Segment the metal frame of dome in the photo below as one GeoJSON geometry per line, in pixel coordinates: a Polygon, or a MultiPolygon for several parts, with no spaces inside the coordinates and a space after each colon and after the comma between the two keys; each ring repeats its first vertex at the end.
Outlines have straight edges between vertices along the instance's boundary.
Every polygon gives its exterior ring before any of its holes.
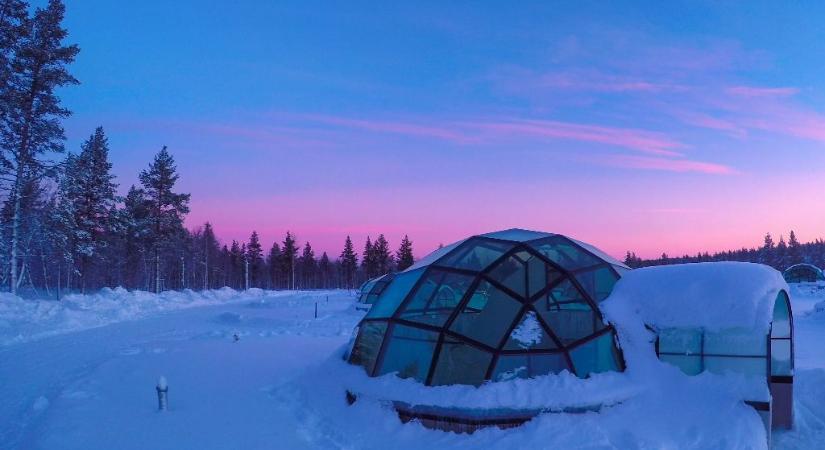
{"type": "Polygon", "coordinates": [[[359,325],[349,362],[364,366],[371,377],[397,371],[401,377],[411,377],[428,385],[455,384],[477,384],[509,374],[501,371],[509,367],[516,371],[513,376],[535,376],[568,370],[583,377],[595,372],[625,369],[621,352],[615,343],[615,329],[603,319],[597,303],[607,297],[626,266],[591,246],[560,235],[514,229],[472,237],[436,251],[396,277],[359,325]],[[514,333],[530,319],[538,325],[539,341],[526,346],[514,341],[514,333]],[[473,325],[488,304],[497,305],[498,310],[482,324],[473,325]],[[588,354],[606,350],[611,354],[603,361],[589,361],[588,354]],[[589,320],[593,328],[586,332],[572,329],[589,320]],[[406,359],[413,359],[402,371],[397,366],[406,359]],[[519,373],[519,362],[526,363],[526,373],[519,373]],[[591,314],[583,321],[575,318],[591,314]]]}

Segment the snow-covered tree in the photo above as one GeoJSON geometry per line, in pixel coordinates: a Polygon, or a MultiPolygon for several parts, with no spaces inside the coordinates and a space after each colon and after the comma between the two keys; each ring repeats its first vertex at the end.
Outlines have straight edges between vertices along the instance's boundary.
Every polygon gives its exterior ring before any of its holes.
{"type": "Polygon", "coordinates": [[[4,68],[5,74],[0,93],[0,147],[3,151],[0,168],[10,212],[8,253],[9,267],[8,287],[14,293],[22,280],[18,272],[23,226],[32,210],[25,208],[26,201],[32,202],[24,196],[39,192],[38,181],[53,168],[52,155],[63,151],[65,136],[59,119],[70,116],[70,111],[62,106],[55,90],[68,85],[77,84],[77,80],[69,73],[67,66],[73,62],[79,50],[77,46],[62,43],[68,33],[61,27],[66,8],[60,0],[50,0],[45,8],[36,8],[31,18],[20,9],[26,5],[20,2],[3,2],[2,7],[10,11],[10,16],[2,20],[2,39],[6,47],[1,50],[7,63],[4,68]]]}
{"type": "Polygon", "coordinates": [[[141,172],[139,178],[143,187],[148,208],[148,217],[151,223],[149,239],[154,258],[154,291],[159,293],[162,287],[161,270],[161,253],[169,249],[175,240],[179,240],[184,231],[183,226],[184,217],[189,211],[188,203],[190,198],[190,194],[175,193],[173,190],[179,177],[175,164],[174,159],[164,146],[148,169],[141,172]]]}

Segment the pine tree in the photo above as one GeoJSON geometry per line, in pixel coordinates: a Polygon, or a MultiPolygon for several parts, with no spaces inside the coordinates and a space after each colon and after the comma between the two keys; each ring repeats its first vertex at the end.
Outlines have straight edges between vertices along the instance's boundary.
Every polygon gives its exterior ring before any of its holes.
{"type": "Polygon", "coordinates": [[[373,245],[374,271],[375,276],[379,276],[391,272],[393,261],[388,242],[385,238],[383,234],[380,234],[373,245]]]}
{"type": "Polygon", "coordinates": [[[12,70],[11,65],[14,54],[21,42],[20,41],[23,36],[25,26],[28,15],[26,2],[19,0],[0,0],[0,76],[0,80],[8,80],[12,70]]]}
{"type": "Polygon", "coordinates": [[[312,248],[309,242],[306,242],[299,262],[303,283],[303,288],[305,289],[314,287],[314,279],[317,267],[313,249],[312,248]]]}
{"type": "Polygon", "coordinates": [[[356,256],[350,236],[347,236],[345,242],[344,248],[340,256],[342,275],[344,287],[351,290],[354,286],[354,282],[355,276],[358,266],[357,256],[356,256]]]}
{"type": "Polygon", "coordinates": [[[328,256],[326,252],[323,252],[321,257],[318,263],[318,271],[321,277],[321,288],[326,289],[330,288],[330,281],[332,272],[331,269],[331,263],[328,256]]]}
{"type": "Polygon", "coordinates": [[[263,255],[263,251],[257,232],[253,231],[250,237],[250,240],[247,246],[247,255],[249,263],[249,274],[252,287],[261,287],[262,278],[264,266],[263,255]]]}
{"type": "Polygon", "coordinates": [[[282,273],[288,282],[288,287],[293,290],[296,289],[296,278],[295,280],[296,261],[298,250],[297,244],[294,236],[288,230],[286,236],[282,244],[282,250],[281,267],[282,273]]]}
{"type": "Polygon", "coordinates": [[[67,32],[61,27],[66,7],[58,0],[50,0],[46,8],[37,8],[31,18],[23,18],[20,2],[3,2],[3,6],[11,12],[10,18],[2,20],[3,40],[14,42],[1,51],[10,62],[3,70],[7,72],[1,85],[0,100],[0,147],[4,152],[0,161],[1,174],[11,182],[5,199],[11,213],[9,248],[9,290],[14,293],[22,280],[18,273],[19,253],[23,226],[29,219],[30,210],[25,209],[25,193],[33,194],[39,190],[36,186],[51,166],[50,154],[63,152],[65,136],[59,119],[69,117],[70,111],[62,106],[55,92],[58,88],[79,83],[68,71],[67,66],[73,62],[79,50],[77,46],[62,44],[67,32]],[[12,32],[17,17],[20,21],[18,31],[12,32]]]}
{"type": "Polygon", "coordinates": [[[140,274],[144,274],[144,281],[149,279],[146,273],[145,256],[149,246],[149,236],[151,225],[149,210],[144,191],[132,185],[123,201],[123,208],[116,211],[113,227],[116,248],[113,252],[118,256],[117,260],[123,261],[123,281],[126,286],[132,288],[144,288],[148,287],[141,282],[140,274]]]}
{"type": "Polygon", "coordinates": [[[216,281],[217,264],[220,251],[220,247],[212,226],[210,222],[205,222],[202,239],[204,248],[202,253],[203,277],[203,289],[209,289],[216,281]]]}
{"type": "Polygon", "coordinates": [[[788,247],[782,235],[780,235],[780,239],[776,246],[775,253],[775,259],[772,266],[778,270],[785,270],[788,266],[788,247]]]}
{"type": "Polygon", "coordinates": [[[412,243],[409,239],[407,235],[405,235],[401,242],[399,249],[396,253],[397,269],[398,271],[402,271],[406,269],[414,264],[414,258],[413,254],[412,243]]]}
{"type": "Polygon", "coordinates": [[[102,128],[98,127],[88,140],[82,144],[81,153],[76,157],[70,154],[65,163],[65,175],[60,186],[63,193],[62,200],[72,202],[71,208],[74,215],[73,243],[76,254],[73,258],[79,265],[78,270],[82,278],[83,288],[92,287],[91,280],[94,260],[101,260],[101,253],[105,248],[111,229],[111,220],[110,213],[113,209],[116,201],[114,176],[110,173],[112,165],[108,160],[108,143],[102,128]]]}
{"type": "Polygon", "coordinates": [[[272,246],[267,257],[267,264],[269,269],[270,283],[270,288],[277,289],[281,287],[281,280],[282,252],[276,240],[272,246]]]}
{"type": "Polygon", "coordinates": [[[787,264],[788,266],[799,263],[803,262],[801,253],[800,244],[793,230],[791,230],[789,235],[788,248],[788,257],[787,264]]]}
{"type": "Polygon", "coordinates": [[[139,177],[144,189],[149,211],[149,216],[152,226],[150,231],[149,238],[154,258],[154,292],[161,292],[161,252],[168,249],[176,237],[180,237],[185,231],[183,227],[184,216],[189,212],[188,202],[191,194],[180,194],[172,192],[179,176],[176,172],[174,159],[164,146],[154,159],[148,170],[142,171],[139,177]]]}
{"type": "Polygon", "coordinates": [[[230,247],[229,254],[229,258],[230,270],[229,274],[230,278],[230,283],[232,287],[238,289],[242,287],[243,271],[243,252],[240,245],[237,241],[233,240],[230,247]]]}
{"type": "Polygon", "coordinates": [[[362,255],[362,260],[361,265],[365,275],[366,279],[370,279],[375,276],[375,256],[374,252],[373,245],[369,236],[368,236],[365,243],[364,249],[362,255]]]}

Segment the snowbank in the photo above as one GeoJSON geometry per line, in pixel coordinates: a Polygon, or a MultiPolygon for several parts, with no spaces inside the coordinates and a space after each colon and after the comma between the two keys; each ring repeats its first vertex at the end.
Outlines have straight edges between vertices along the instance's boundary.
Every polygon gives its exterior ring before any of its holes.
{"type": "MultiPolygon", "coordinates": [[[[294,379],[273,389],[272,396],[287,409],[306,423],[322,424],[326,430],[335,430],[335,448],[495,448],[669,448],[702,449],[714,448],[747,449],[766,448],[767,441],[764,428],[756,412],[742,402],[740,393],[732,389],[737,381],[711,374],[688,377],[675,368],[660,363],[654,372],[635,371],[599,374],[585,380],[566,372],[532,379],[490,383],[477,387],[459,385],[431,387],[390,375],[373,378],[366,376],[363,368],[346,364],[337,354],[294,379]],[[416,423],[402,424],[387,400],[399,400],[409,404],[456,408],[513,409],[541,409],[547,411],[518,428],[504,430],[489,428],[467,435],[429,430],[416,423]],[[587,406],[605,405],[599,412],[575,413],[554,412],[566,407],[587,406]],[[346,389],[358,392],[358,400],[350,406],[343,400],[346,389]]],[[[322,447],[331,443],[320,441],[322,447]]]]}
{"type": "Polygon", "coordinates": [[[536,409],[557,410],[616,404],[637,395],[644,387],[633,383],[625,376],[617,372],[596,374],[587,379],[582,379],[566,371],[559,374],[542,376],[529,379],[516,379],[503,382],[490,382],[477,387],[469,385],[426,386],[416,380],[399,378],[394,373],[376,377],[369,377],[361,366],[353,366],[338,358],[327,362],[328,369],[336,373],[341,386],[363,398],[399,401],[412,405],[420,405],[469,409],[508,409],[531,410],[536,409]]]}
{"type": "MultiPolygon", "coordinates": [[[[645,324],[660,327],[703,327],[709,331],[719,331],[726,328],[742,328],[765,334],[769,331],[775,299],[780,290],[791,291],[779,272],[765,265],[735,262],[714,262],[661,266],[637,269],[624,274],[603,306],[621,302],[627,302],[631,310],[640,315],[645,324]]],[[[613,317],[611,321],[621,321],[624,317],[613,317]]]]}
{"type": "Polygon", "coordinates": [[[48,336],[97,327],[113,323],[137,319],[163,312],[195,307],[234,302],[255,301],[273,297],[294,297],[296,292],[284,291],[264,291],[260,289],[252,289],[245,291],[237,291],[230,288],[197,292],[191,290],[162,292],[158,294],[142,291],[130,291],[120,287],[113,289],[105,288],[94,294],[76,294],[66,295],[61,301],[51,300],[30,300],[7,294],[0,294],[0,346],[4,346],[38,339],[48,336]]]}

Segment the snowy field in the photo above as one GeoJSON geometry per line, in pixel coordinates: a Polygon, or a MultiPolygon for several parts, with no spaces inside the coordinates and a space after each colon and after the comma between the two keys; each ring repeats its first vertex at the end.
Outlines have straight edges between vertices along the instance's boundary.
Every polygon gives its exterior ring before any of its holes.
{"type": "MultiPolygon", "coordinates": [[[[357,368],[343,365],[339,357],[362,313],[354,308],[355,297],[348,291],[280,292],[226,290],[154,294],[109,290],[86,296],[68,296],[62,302],[21,300],[10,296],[0,297],[0,449],[125,449],[392,448],[396,449],[445,448],[513,448],[524,445],[534,448],[759,448],[763,431],[755,413],[739,403],[702,403],[702,383],[686,383],[664,402],[652,388],[641,392],[619,376],[595,380],[629,399],[599,413],[575,414],[545,414],[515,430],[487,429],[468,436],[429,430],[415,424],[402,425],[392,411],[376,401],[361,400],[347,407],[342,386],[358,378],[357,368]],[[158,414],[155,384],[161,374],[168,380],[170,411],[158,414]]],[[[825,439],[825,315],[815,305],[825,299],[823,286],[795,286],[792,293],[796,330],[796,430],[773,433],[773,448],[821,448],[825,439]]],[[[530,402],[523,392],[486,388],[486,400],[500,405],[510,401],[530,402]]],[[[569,392],[578,382],[559,375],[541,382],[561,385],[569,392]]],[[[417,386],[399,383],[399,395],[414,393],[417,386]]]]}

